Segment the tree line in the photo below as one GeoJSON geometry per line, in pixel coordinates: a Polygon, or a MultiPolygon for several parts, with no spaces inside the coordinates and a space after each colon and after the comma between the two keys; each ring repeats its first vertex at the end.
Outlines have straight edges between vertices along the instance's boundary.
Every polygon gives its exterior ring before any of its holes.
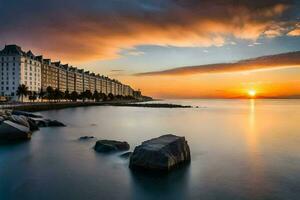
{"type": "Polygon", "coordinates": [[[55,89],[50,86],[47,87],[45,91],[42,89],[38,92],[32,91],[34,92],[30,91],[26,85],[22,84],[23,85],[19,85],[16,93],[19,98],[23,103],[24,97],[28,97],[29,100],[33,102],[37,100],[38,99],[51,101],[56,102],[60,102],[58,101],[64,100],[76,102],[78,100],[80,100],[84,102],[87,101],[93,101],[98,102],[103,101],[127,99],[126,100],[134,99],[134,97],[132,96],[114,95],[110,92],[107,96],[105,93],[99,92],[96,89],[93,93],[89,90],[79,93],[75,91],[72,91],[71,93],[67,90],[63,92],[64,91],[61,91],[57,88],[55,89]]]}

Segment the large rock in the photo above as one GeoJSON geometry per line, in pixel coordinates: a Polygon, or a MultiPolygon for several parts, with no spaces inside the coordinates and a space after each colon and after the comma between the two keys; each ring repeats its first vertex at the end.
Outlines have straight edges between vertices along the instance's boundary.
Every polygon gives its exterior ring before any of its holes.
{"type": "Polygon", "coordinates": [[[121,151],[125,151],[129,150],[130,147],[128,143],[126,142],[117,141],[113,140],[98,140],[95,145],[94,148],[97,152],[107,153],[112,152],[121,151]]]}
{"type": "Polygon", "coordinates": [[[28,127],[30,130],[31,131],[35,131],[40,129],[38,127],[34,120],[28,117],[21,115],[11,115],[10,117],[9,115],[9,120],[18,124],[28,127]]]}
{"type": "Polygon", "coordinates": [[[29,118],[28,117],[28,121],[30,128],[30,130],[33,131],[39,130],[39,128],[37,124],[33,119],[29,118]]]}
{"type": "Polygon", "coordinates": [[[24,116],[20,115],[11,115],[9,119],[11,120],[9,121],[11,121],[24,126],[30,128],[29,121],[28,123],[28,118],[24,116]]]}
{"type": "Polygon", "coordinates": [[[13,112],[12,110],[12,114],[15,115],[20,115],[33,118],[42,118],[42,116],[38,115],[28,112],[14,110],[13,112]]]}
{"type": "Polygon", "coordinates": [[[0,122],[0,139],[3,140],[23,140],[30,139],[31,137],[31,133],[29,127],[24,126],[8,120],[7,120],[0,122]]]}
{"type": "Polygon", "coordinates": [[[185,163],[190,162],[190,149],[187,142],[184,137],[179,137],[174,135],[168,134],[169,135],[164,135],[160,137],[149,140],[144,142],[140,145],[136,147],[133,153],[130,158],[130,162],[129,167],[133,169],[156,170],[163,171],[167,171],[181,164],[185,163]]]}

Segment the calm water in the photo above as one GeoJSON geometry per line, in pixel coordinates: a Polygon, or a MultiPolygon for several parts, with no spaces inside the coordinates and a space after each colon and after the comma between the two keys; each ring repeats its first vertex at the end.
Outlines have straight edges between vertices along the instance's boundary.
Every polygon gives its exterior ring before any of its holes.
{"type": "Polygon", "coordinates": [[[66,128],[44,128],[34,134],[31,141],[12,145],[0,145],[0,200],[19,199],[25,200],[30,199],[98,199],[220,199],[224,200],[243,199],[300,199],[300,100],[194,100],[192,101],[171,101],[177,103],[199,106],[201,108],[185,109],[114,107],[90,107],[41,112],[45,117],[57,119],[67,124],[66,128]],[[189,143],[192,155],[192,161],[190,165],[176,170],[166,176],[156,176],[132,173],[128,168],[128,160],[120,158],[119,154],[109,155],[104,155],[94,152],[93,147],[95,140],[81,142],[76,139],[84,135],[93,135],[100,139],[112,139],[128,141],[132,149],[143,141],[167,133],[185,136],[189,143]]]}

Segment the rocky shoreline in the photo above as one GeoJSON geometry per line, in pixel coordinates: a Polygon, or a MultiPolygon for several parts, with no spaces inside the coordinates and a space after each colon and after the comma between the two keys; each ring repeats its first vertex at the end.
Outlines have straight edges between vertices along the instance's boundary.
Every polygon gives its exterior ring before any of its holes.
{"type": "Polygon", "coordinates": [[[113,106],[134,107],[138,107],[159,108],[192,108],[192,106],[181,105],[177,104],[159,103],[144,103],[149,101],[143,101],[133,100],[135,101],[129,100],[131,101],[120,101],[98,102],[45,102],[17,104],[4,105],[0,105],[0,110],[1,108],[5,109],[9,109],[17,111],[35,112],[42,111],[53,110],[69,108],[81,107],[98,106],[113,106]]]}
{"type": "Polygon", "coordinates": [[[147,104],[143,103],[138,104],[136,103],[117,103],[112,106],[116,106],[133,107],[139,107],[156,108],[192,108],[192,106],[181,105],[177,104],[160,103],[145,103],[147,104]]]}
{"type": "MultiPolygon", "coordinates": [[[[162,135],[162,136],[145,141],[140,145],[136,146],[133,152],[129,152],[130,146],[126,141],[108,140],[103,139],[96,142],[93,148],[97,152],[106,154],[109,153],[124,152],[119,156],[124,159],[129,159],[129,168],[133,170],[154,171],[165,171],[167,172],[180,165],[190,162],[191,159],[189,146],[185,138],[170,134],[162,135]]],[[[65,126],[61,121],[46,119],[39,115],[22,111],[4,110],[0,110],[0,142],[22,141],[31,139],[33,132],[38,130],[42,127],[63,127],[65,126]]],[[[95,139],[95,136],[83,136],[78,139],[80,141],[95,139]]]]}
{"type": "Polygon", "coordinates": [[[29,140],[34,131],[38,131],[40,127],[60,127],[65,126],[64,124],[56,120],[54,120],[46,119],[39,115],[37,115],[30,113],[18,111],[6,110],[0,110],[0,140],[3,141],[29,140]]]}

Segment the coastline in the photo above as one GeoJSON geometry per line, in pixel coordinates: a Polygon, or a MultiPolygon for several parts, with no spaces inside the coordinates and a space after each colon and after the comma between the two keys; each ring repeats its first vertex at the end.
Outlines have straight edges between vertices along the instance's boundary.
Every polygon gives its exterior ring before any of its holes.
{"type": "Polygon", "coordinates": [[[142,107],[163,108],[190,108],[193,106],[186,106],[175,104],[160,103],[138,104],[140,103],[152,101],[154,100],[114,100],[116,101],[94,102],[41,102],[25,104],[0,105],[0,109],[8,109],[20,111],[34,112],[52,110],[80,107],[99,106],[120,106],[125,107],[123,106],[134,107],[142,107]]]}

